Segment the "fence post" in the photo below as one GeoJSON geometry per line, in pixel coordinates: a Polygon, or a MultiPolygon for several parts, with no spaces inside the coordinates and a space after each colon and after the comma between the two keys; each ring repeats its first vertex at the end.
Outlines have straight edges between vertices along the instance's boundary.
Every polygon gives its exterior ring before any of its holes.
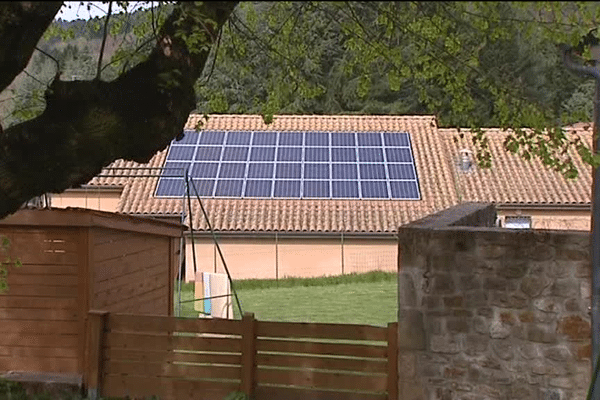
{"type": "Polygon", "coordinates": [[[102,366],[102,348],[104,340],[107,319],[109,313],[106,311],[89,310],[88,315],[88,319],[86,337],[86,344],[87,364],[85,367],[87,392],[89,400],[97,400],[100,396],[101,388],[102,366]]]}
{"type": "Polygon", "coordinates": [[[245,313],[242,318],[242,340],[241,347],[242,351],[241,358],[241,391],[250,398],[253,398],[255,385],[255,381],[256,367],[255,363],[256,359],[256,321],[253,313],[245,313]]]}
{"type": "Polygon", "coordinates": [[[398,400],[398,321],[393,323],[388,323],[387,332],[387,358],[388,356],[387,365],[387,384],[388,400],[398,400]]]}

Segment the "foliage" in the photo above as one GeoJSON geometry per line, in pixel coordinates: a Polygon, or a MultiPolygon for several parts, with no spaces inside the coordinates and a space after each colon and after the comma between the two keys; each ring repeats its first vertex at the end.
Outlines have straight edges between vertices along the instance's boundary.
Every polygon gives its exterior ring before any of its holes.
{"type": "Polygon", "coordinates": [[[11,258],[9,254],[11,244],[9,238],[5,236],[0,235],[0,293],[6,292],[9,288],[7,281],[9,270],[11,268],[19,268],[23,266],[20,260],[11,258]]]}
{"type": "Polygon", "coordinates": [[[65,391],[64,395],[57,398],[55,394],[51,394],[46,392],[35,394],[28,394],[26,390],[21,383],[12,381],[6,379],[0,378],[0,399],[5,400],[54,400],[58,399],[63,400],[81,400],[82,398],[79,394],[66,392],[65,391]]]}
{"type": "Polygon", "coordinates": [[[245,393],[241,392],[233,392],[229,394],[222,400],[249,400],[249,398],[245,393]]]}

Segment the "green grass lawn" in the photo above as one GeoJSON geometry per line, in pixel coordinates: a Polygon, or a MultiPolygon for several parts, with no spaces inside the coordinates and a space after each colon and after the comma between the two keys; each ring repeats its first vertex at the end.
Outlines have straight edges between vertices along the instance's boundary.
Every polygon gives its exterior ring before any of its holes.
{"type": "MultiPolygon", "coordinates": [[[[234,282],[244,312],[253,312],[258,320],[300,322],[350,323],[385,326],[389,322],[397,321],[397,282],[395,273],[371,272],[372,273],[306,279],[290,278],[279,280],[247,280],[234,282]]],[[[193,300],[193,284],[184,284],[182,292],[182,300],[193,300]]],[[[193,303],[182,303],[182,316],[194,317],[198,314],[193,311],[193,303]]],[[[238,315],[234,299],[234,312],[238,315]]]]}

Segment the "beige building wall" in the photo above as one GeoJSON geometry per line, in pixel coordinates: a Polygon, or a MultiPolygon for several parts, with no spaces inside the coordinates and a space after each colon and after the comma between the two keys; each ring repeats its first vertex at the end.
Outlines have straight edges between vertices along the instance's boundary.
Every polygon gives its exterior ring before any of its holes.
{"type": "Polygon", "coordinates": [[[532,225],[532,229],[571,230],[589,231],[591,228],[591,211],[587,210],[550,210],[508,209],[501,209],[497,211],[498,217],[502,222],[502,226],[505,226],[505,216],[527,217],[531,217],[532,225]]]}
{"type": "Polygon", "coordinates": [[[118,208],[118,204],[122,191],[119,187],[113,190],[76,189],[68,190],[59,194],[51,194],[51,206],[57,208],[77,207],[103,211],[112,212],[116,212],[118,208]]]}
{"type": "MultiPolygon", "coordinates": [[[[290,277],[314,277],[355,273],[362,273],[377,270],[396,272],[397,264],[397,242],[395,238],[385,239],[346,239],[342,242],[341,238],[281,238],[268,237],[264,238],[234,238],[220,239],[219,244],[233,279],[272,279],[290,277]]],[[[218,253],[211,238],[195,238],[196,267],[197,271],[206,272],[226,273],[218,253]]],[[[195,276],[193,263],[187,260],[193,260],[191,240],[187,236],[186,241],[186,263],[185,282],[193,281],[195,276]]]]}

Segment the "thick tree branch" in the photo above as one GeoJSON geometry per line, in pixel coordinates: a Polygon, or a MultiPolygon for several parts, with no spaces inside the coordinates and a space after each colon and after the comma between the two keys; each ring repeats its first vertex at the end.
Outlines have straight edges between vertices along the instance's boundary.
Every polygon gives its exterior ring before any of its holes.
{"type": "Polygon", "coordinates": [[[12,127],[0,134],[0,218],[14,212],[27,200],[47,192],[61,192],[71,187],[86,183],[112,161],[123,158],[145,163],[159,150],[164,148],[173,138],[181,136],[189,114],[195,107],[194,84],[201,74],[217,34],[236,6],[237,2],[181,2],[160,29],[155,48],[147,59],[111,82],[93,81],[63,81],[55,79],[46,92],[46,109],[39,117],[12,127]],[[201,42],[189,50],[185,42],[189,37],[201,42]]]}

